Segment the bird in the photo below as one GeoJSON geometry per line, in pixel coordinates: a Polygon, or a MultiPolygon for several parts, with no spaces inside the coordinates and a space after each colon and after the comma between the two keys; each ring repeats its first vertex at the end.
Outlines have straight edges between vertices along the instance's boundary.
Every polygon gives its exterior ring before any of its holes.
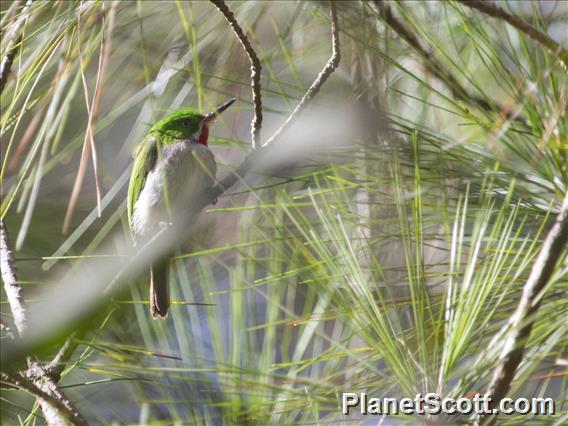
{"type": "MultiPolygon", "coordinates": [[[[134,150],[134,163],[129,184],[127,200],[127,213],[131,232],[135,242],[148,240],[165,226],[175,220],[171,212],[182,212],[191,206],[192,197],[214,185],[217,167],[214,155],[208,146],[209,127],[219,115],[235,102],[234,97],[220,105],[212,112],[201,114],[192,109],[181,109],[165,117],[152,126],[143,140],[134,150]]],[[[168,278],[169,264],[168,255],[150,265],[150,312],[154,319],[167,317],[170,301],[168,278]]]]}

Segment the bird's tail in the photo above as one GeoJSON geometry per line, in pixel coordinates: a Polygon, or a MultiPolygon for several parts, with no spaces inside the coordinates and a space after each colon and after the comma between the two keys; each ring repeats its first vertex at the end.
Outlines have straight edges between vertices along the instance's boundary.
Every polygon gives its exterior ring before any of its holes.
{"type": "Polygon", "coordinates": [[[150,283],[150,309],[152,316],[154,319],[158,318],[165,319],[167,315],[170,304],[170,299],[168,282],[169,262],[167,261],[161,261],[151,266],[150,283]]]}

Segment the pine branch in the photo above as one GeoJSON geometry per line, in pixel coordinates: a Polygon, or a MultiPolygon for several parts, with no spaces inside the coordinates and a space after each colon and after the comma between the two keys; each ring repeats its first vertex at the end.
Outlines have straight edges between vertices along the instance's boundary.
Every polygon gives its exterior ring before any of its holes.
{"type": "MultiPolygon", "coordinates": [[[[73,405],[57,387],[56,383],[59,378],[64,365],[61,361],[68,355],[71,344],[67,341],[46,369],[28,357],[28,369],[21,374],[31,381],[30,383],[24,379],[16,379],[6,373],[2,373],[2,379],[29,392],[37,397],[47,424],[52,425],[64,425],[69,423],[82,425],[87,423],[73,405]]],[[[2,220],[0,220],[0,258],[1,274],[8,301],[19,337],[25,336],[28,328],[26,316],[26,309],[22,296],[21,288],[18,284],[13,253],[10,247],[6,228],[2,220]]]]}
{"type": "Polygon", "coordinates": [[[393,15],[389,2],[384,0],[372,0],[370,4],[373,9],[379,14],[382,20],[405,40],[422,58],[427,69],[431,73],[446,86],[454,97],[462,101],[474,105],[484,111],[491,113],[496,110],[503,114],[507,119],[519,121],[526,124],[526,119],[511,111],[508,107],[501,105],[494,101],[490,103],[486,100],[470,92],[454,77],[453,73],[444,66],[437,58],[434,54],[432,48],[421,42],[416,34],[393,15]]]}
{"type": "MultiPolygon", "coordinates": [[[[525,347],[530,336],[537,312],[542,300],[542,293],[550,279],[557,263],[568,246],[568,191],[565,195],[561,209],[553,226],[548,233],[545,239],[540,252],[532,268],[529,276],[523,288],[523,292],[516,310],[506,326],[508,330],[498,364],[494,371],[490,384],[486,393],[492,396],[492,403],[496,404],[506,397],[519,365],[523,358],[525,347]]],[[[496,419],[493,415],[487,423],[491,423],[496,419]]],[[[481,419],[477,419],[476,425],[480,425],[481,419]]]]}
{"type": "Polygon", "coordinates": [[[472,0],[457,0],[465,6],[475,9],[495,18],[500,19],[505,21],[534,40],[535,40],[547,48],[562,61],[565,67],[568,67],[568,51],[542,31],[518,17],[509,13],[497,5],[490,1],[472,0]]]}
{"type": "MultiPolygon", "coordinates": [[[[25,391],[36,397],[42,405],[42,409],[44,413],[47,424],[50,425],[64,426],[69,424],[76,425],[87,425],[86,421],[77,413],[73,411],[69,401],[62,397],[61,393],[57,391],[54,393],[49,393],[42,389],[35,383],[30,380],[23,377],[16,377],[4,372],[0,372],[0,378],[3,382],[25,391]],[[45,405],[49,409],[44,410],[45,405]]],[[[54,384],[53,389],[57,389],[54,384]]]]}
{"type": "Polygon", "coordinates": [[[292,122],[306,106],[317,94],[330,76],[338,66],[341,58],[340,51],[338,23],[336,7],[334,1],[330,1],[331,24],[332,46],[332,55],[326,64],[322,69],[310,87],[301,99],[299,103],[296,107],[284,122],[264,144],[257,149],[250,153],[236,170],[227,176],[213,188],[211,196],[213,201],[214,200],[235,184],[241,177],[247,174],[258,161],[262,153],[282,135],[292,122]]]}
{"type": "Polygon", "coordinates": [[[7,42],[4,55],[0,64],[0,94],[2,93],[7,82],[11,69],[14,60],[18,50],[18,46],[20,46],[22,41],[22,35],[24,22],[28,19],[30,7],[32,3],[32,0],[28,0],[22,9],[19,16],[11,28],[9,33],[4,35],[8,41],[7,42]]]}
{"type": "Polygon", "coordinates": [[[27,327],[26,318],[26,310],[21,292],[21,288],[18,284],[13,253],[10,247],[6,228],[3,221],[0,218],[0,266],[2,279],[4,283],[4,288],[11,311],[15,327],[19,335],[24,335],[27,327]]]}
{"type": "Polygon", "coordinates": [[[229,9],[223,0],[210,0],[224,16],[236,35],[246,52],[248,56],[251,66],[251,80],[252,98],[254,106],[254,116],[251,125],[252,148],[255,149],[260,146],[260,132],[262,125],[262,104],[260,76],[262,67],[259,59],[255,51],[240,25],[238,23],[234,15],[229,9]]]}
{"type": "Polygon", "coordinates": [[[78,345],[77,341],[72,336],[65,341],[65,342],[61,347],[56,355],[52,359],[49,363],[43,366],[43,369],[46,375],[47,375],[56,382],[60,381],[61,374],[65,368],[67,362],[71,357],[78,345]]]}

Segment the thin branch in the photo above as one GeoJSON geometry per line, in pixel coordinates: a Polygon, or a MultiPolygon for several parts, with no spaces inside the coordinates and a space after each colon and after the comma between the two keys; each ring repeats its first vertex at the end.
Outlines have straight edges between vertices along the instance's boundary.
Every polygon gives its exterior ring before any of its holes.
{"type": "Polygon", "coordinates": [[[61,394],[58,390],[55,394],[51,394],[39,388],[36,383],[23,377],[16,377],[4,372],[0,372],[0,379],[6,383],[25,391],[36,397],[40,401],[50,407],[50,415],[45,417],[48,425],[60,425],[62,426],[71,424],[76,425],[87,425],[86,421],[77,413],[71,410],[66,399],[61,399],[61,394]]]}
{"type": "Polygon", "coordinates": [[[288,128],[290,124],[305,107],[310,100],[318,93],[323,85],[338,66],[341,58],[340,55],[339,34],[337,20],[337,15],[336,6],[334,1],[330,1],[331,23],[332,45],[332,53],[326,65],[319,74],[294,110],[280,127],[262,146],[266,146],[276,139],[288,128]]]}
{"type": "Polygon", "coordinates": [[[435,56],[430,46],[424,45],[413,32],[393,15],[389,2],[384,0],[373,0],[370,4],[375,11],[380,15],[384,22],[403,38],[422,58],[424,62],[424,66],[438,79],[445,84],[455,98],[473,104],[484,111],[491,112],[498,110],[508,119],[514,119],[526,124],[526,119],[510,111],[511,108],[501,105],[494,101],[490,103],[486,100],[473,94],[463,87],[450,71],[435,56]]]}
{"type": "Polygon", "coordinates": [[[260,78],[261,70],[261,64],[256,53],[246,35],[234,16],[223,0],[210,0],[224,16],[233,30],[246,52],[248,56],[251,66],[251,80],[252,98],[254,106],[254,116],[251,125],[252,148],[255,149],[260,146],[260,132],[262,125],[262,111],[261,88],[260,78]]]}
{"type": "Polygon", "coordinates": [[[18,50],[17,47],[22,43],[22,35],[24,22],[27,20],[32,0],[28,0],[22,9],[18,18],[12,27],[10,33],[5,35],[8,40],[5,51],[5,54],[0,64],[0,94],[2,93],[7,82],[15,56],[18,50]]]}
{"type": "MultiPolygon", "coordinates": [[[[88,423],[78,411],[67,397],[61,392],[57,386],[58,375],[53,374],[53,371],[49,372],[46,367],[36,362],[29,361],[29,368],[21,374],[28,379],[40,390],[54,399],[59,402],[64,409],[63,412],[65,418],[71,418],[73,424],[82,425],[87,425],[88,423]]],[[[44,416],[48,424],[58,425],[68,424],[62,421],[61,414],[54,410],[50,403],[43,398],[39,398],[38,401],[41,407],[44,416]]],[[[55,359],[60,355],[64,355],[70,346],[66,346],[69,340],[62,347],[55,359]]],[[[52,364],[48,364],[48,367],[52,364]]]]}
{"type": "Polygon", "coordinates": [[[21,288],[17,282],[17,276],[15,268],[15,262],[12,251],[10,247],[6,227],[0,218],[0,266],[2,278],[7,298],[12,314],[14,324],[19,335],[24,334],[27,327],[26,318],[26,311],[22,297],[21,288]]]}
{"type": "MultiPolygon", "coordinates": [[[[498,364],[493,373],[492,379],[487,390],[487,394],[492,395],[492,401],[495,405],[504,398],[509,390],[517,369],[523,358],[525,347],[530,336],[537,312],[542,300],[542,293],[553,273],[556,265],[568,245],[568,191],[565,195],[561,209],[553,226],[548,233],[538,256],[532,268],[529,276],[524,286],[522,295],[516,310],[506,327],[508,328],[508,335],[505,340],[498,364]]],[[[480,419],[477,419],[476,425],[480,425],[480,419]]],[[[494,415],[489,422],[495,421],[494,415]]]]}
{"type": "Polygon", "coordinates": [[[253,167],[262,153],[277,139],[281,136],[291,123],[306,106],[317,94],[323,85],[338,66],[341,58],[340,49],[336,6],[334,1],[330,1],[332,44],[332,55],[326,64],[302,98],[299,103],[282,125],[276,131],[270,138],[257,149],[250,153],[240,165],[237,169],[228,175],[214,187],[211,193],[211,200],[215,200],[233,185],[253,167]]]}
{"type": "MultiPolygon", "coordinates": [[[[25,381],[20,380],[12,383],[37,396],[44,416],[48,425],[63,425],[69,423],[66,418],[73,420],[72,424],[88,424],[72,404],[58,388],[56,384],[64,367],[63,358],[68,356],[71,345],[68,340],[63,346],[49,365],[45,368],[28,358],[28,369],[22,374],[33,382],[29,384],[25,381]],[[65,418],[61,417],[61,413],[65,414],[65,418]]],[[[15,325],[20,337],[25,336],[27,328],[26,310],[21,292],[21,288],[18,284],[13,253],[10,248],[7,231],[2,220],[0,220],[0,262],[2,278],[15,325]]],[[[2,372],[2,379],[7,381],[14,378],[2,372]]]]}
{"type": "Polygon", "coordinates": [[[56,355],[52,359],[49,363],[44,365],[43,368],[45,374],[49,376],[53,381],[57,382],[61,379],[61,374],[65,368],[67,363],[78,346],[78,341],[71,336],[65,342],[61,347],[56,355]]]}
{"type": "Polygon", "coordinates": [[[564,64],[565,67],[568,67],[568,51],[542,31],[518,17],[509,13],[497,5],[490,1],[472,0],[457,0],[465,6],[478,10],[488,15],[505,21],[531,38],[537,41],[550,50],[554,54],[558,56],[564,64]]]}

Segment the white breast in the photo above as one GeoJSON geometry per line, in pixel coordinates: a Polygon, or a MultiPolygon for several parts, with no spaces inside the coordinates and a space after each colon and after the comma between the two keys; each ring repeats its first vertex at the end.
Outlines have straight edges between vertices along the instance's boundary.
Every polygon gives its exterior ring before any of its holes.
{"type": "Polygon", "coordinates": [[[134,232],[138,235],[149,235],[156,232],[161,222],[171,222],[172,213],[181,214],[188,208],[194,195],[205,188],[210,187],[214,184],[216,172],[216,165],[214,157],[209,148],[203,145],[186,142],[180,142],[164,148],[163,157],[148,175],[143,189],[134,207],[132,222],[134,232]]]}

